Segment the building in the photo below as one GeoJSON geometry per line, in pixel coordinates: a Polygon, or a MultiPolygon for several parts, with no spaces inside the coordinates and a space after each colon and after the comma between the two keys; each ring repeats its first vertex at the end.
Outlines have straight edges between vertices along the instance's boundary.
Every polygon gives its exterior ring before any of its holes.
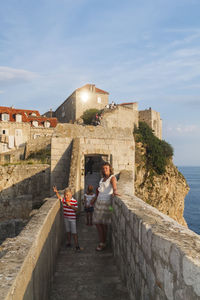
{"type": "Polygon", "coordinates": [[[155,135],[156,136],[160,139],[162,139],[162,119],[160,117],[160,113],[155,111],[150,108],[145,110],[139,111],[139,120],[140,122],[144,122],[148,124],[153,131],[155,135]]]}
{"type": "MultiPolygon", "coordinates": [[[[77,89],[59,106],[53,114],[58,120],[59,122],[64,123],[74,123],[74,121],[80,118],[83,114],[85,110],[93,108],[100,109],[98,110],[105,108],[105,106],[109,104],[108,103],[109,99],[108,100],[109,93],[96,87],[94,84],[87,84],[82,87],[77,89]]],[[[48,112],[44,114],[49,116],[52,112],[48,112]]]]}
{"type": "Polygon", "coordinates": [[[39,111],[35,110],[16,109],[12,107],[6,107],[0,106],[0,153],[9,151],[9,150],[17,148],[24,145],[28,141],[37,137],[42,136],[52,135],[53,131],[57,124],[57,118],[48,118],[40,115],[39,111]]]}

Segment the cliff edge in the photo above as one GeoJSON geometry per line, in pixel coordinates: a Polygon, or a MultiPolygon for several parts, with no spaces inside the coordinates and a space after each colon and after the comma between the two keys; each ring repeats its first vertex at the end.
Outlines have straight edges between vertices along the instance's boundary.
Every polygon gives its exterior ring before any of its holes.
{"type": "Polygon", "coordinates": [[[184,199],[190,189],[184,177],[178,170],[174,164],[173,165],[172,159],[169,160],[165,170],[165,173],[161,175],[157,174],[147,167],[146,160],[146,149],[142,142],[136,142],[136,149],[135,168],[136,172],[135,177],[135,195],[165,214],[172,218],[182,225],[187,226],[187,224],[183,216],[184,208],[184,199]]]}

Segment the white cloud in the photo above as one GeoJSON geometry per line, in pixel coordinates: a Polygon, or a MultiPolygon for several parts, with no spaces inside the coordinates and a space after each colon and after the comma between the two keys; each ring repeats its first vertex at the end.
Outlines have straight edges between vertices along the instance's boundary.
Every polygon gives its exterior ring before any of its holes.
{"type": "Polygon", "coordinates": [[[192,134],[196,133],[200,131],[200,126],[192,124],[190,125],[186,125],[178,124],[180,125],[166,127],[165,132],[169,135],[183,135],[192,134]]]}
{"type": "Polygon", "coordinates": [[[29,81],[37,77],[37,75],[36,73],[21,69],[17,69],[8,67],[0,66],[0,83],[5,83],[22,81],[29,81]]]}

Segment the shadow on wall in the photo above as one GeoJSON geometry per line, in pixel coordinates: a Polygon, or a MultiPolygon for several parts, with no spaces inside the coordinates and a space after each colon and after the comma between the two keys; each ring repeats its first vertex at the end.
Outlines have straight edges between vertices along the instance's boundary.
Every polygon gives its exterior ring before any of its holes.
{"type": "Polygon", "coordinates": [[[18,218],[27,219],[32,209],[37,208],[41,205],[43,199],[49,196],[50,182],[50,168],[47,168],[21,181],[16,183],[9,187],[4,189],[0,193],[0,220],[14,219],[18,218]]]}
{"type": "Polygon", "coordinates": [[[67,187],[69,182],[69,177],[71,160],[72,148],[72,141],[64,152],[59,158],[54,160],[54,153],[52,153],[51,164],[52,167],[51,172],[51,179],[50,190],[50,194],[53,195],[52,187],[55,185],[59,191],[67,187]],[[54,165],[55,163],[55,167],[54,165]]]}

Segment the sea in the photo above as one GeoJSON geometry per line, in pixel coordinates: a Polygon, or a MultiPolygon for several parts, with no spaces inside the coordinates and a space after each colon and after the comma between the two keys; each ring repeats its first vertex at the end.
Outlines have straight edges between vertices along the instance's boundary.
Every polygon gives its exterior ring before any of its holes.
{"type": "Polygon", "coordinates": [[[191,166],[193,167],[185,166],[179,166],[178,169],[183,175],[187,181],[188,184],[190,188],[190,190],[185,199],[184,217],[188,225],[189,229],[190,229],[195,232],[195,233],[200,234],[200,166],[191,166]]]}

